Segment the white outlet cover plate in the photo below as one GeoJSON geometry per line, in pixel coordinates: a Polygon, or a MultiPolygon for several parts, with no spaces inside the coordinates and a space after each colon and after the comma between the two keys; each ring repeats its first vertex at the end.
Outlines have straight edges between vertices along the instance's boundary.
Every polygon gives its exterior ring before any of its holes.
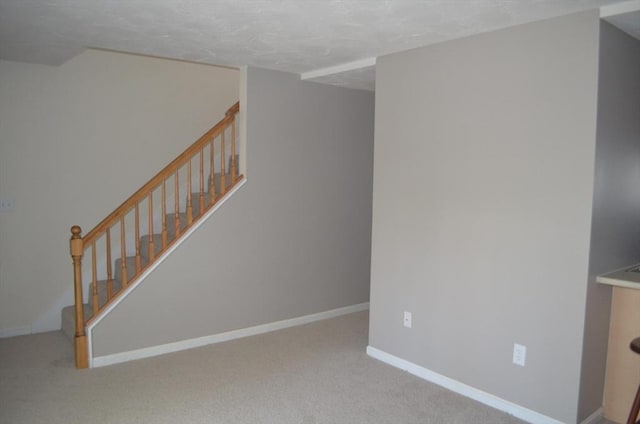
{"type": "Polygon", "coordinates": [[[406,312],[405,310],[404,314],[403,325],[408,328],[411,328],[412,326],[412,316],[411,312],[406,312]]]}
{"type": "Polygon", "coordinates": [[[519,344],[515,343],[514,345],[513,352],[513,363],[520,366],[525,366],[526,360],[526,346],[519,344]]]}

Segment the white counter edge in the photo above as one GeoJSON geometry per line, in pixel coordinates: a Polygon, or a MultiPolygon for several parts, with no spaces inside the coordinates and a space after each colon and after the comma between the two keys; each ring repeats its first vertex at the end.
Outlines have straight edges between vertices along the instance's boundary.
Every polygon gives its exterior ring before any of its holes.
{"type": "Polygon", "coordinates": [[[632,289],[640,289],[640,273],[634,272],[628,272],[629,269],[639,266],[640,264],[634,264],[636,265],[631,265],[597,276],[596,281],[601,284],[632,289]]]}

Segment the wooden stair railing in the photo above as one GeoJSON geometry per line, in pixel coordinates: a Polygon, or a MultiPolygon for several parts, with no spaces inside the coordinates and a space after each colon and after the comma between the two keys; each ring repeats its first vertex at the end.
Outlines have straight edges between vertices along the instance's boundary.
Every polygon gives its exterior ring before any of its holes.
{"type": "Polygon", "coordinates": [[[227,110],[224,118],[151,179],[83,237],[79,225],[71,227],[70,251],[73,260],[75,312],[75,363],[77,368],[88,368],[89,362],[85,328],[136,279],[193,224],[221,199],[224,194],[245,177],[238,175],[236,155],[236,116],[239,111],[239,102],[227,110]],[[90,269],[90,305],[85,309],[83,293],[83,267],[90,269]],[[158,239],[154,241],[154,210],[159,210],[153,199],[160,199],[161,227],[158,239]],[[115,235],[119,240],[119,266],[112,267],[112,239],[115,235]],[[141,243],[141,229],[140,210],[147,211],[145,228],[148,232],[146,243],[141,243]],[[167,220],[168,195],[167,187],[172,185],[174,195],[172,218],[167,220]],[[135,260],[127,261],[127,242],[134,238],[135,260]],[[180,181],[183,181],[186,199],[185,212],[180,212],[180,181]],[[196,163],[197,193],[192,197],[192,161],[196,163]],[[225,155],[226,132],[230,133],[230,156],[225,155]],[[104,263],[97,260],[97,249],[102,249],[105,257],[104,263]],[[90,264],[83,264],[84,253],[90,253],[90,264]],[[99,281],[98,273],[105,275],[106,281],[99,281]],[[229,159],[229,174],[226,174],[225,163],[229,159]],[[104,294],[99,289],[99,283],[104,283],[104,294]],[[209,172],[209,178],[205,185],[205,172],[209,172]],[[146,258],[140,252],[147,247],[146,258]],[[195,211],[192,202],[198,202],[195,211]],[[204,161],[207,154],[210,160],[204,161]],[[219,159],[216,167],[216,154],[219,159]]]}

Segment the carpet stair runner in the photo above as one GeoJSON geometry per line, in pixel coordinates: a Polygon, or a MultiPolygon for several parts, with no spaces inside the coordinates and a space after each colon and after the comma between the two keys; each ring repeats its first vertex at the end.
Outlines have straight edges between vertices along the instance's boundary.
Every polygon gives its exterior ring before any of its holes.
{"type": "MultiPolygon", "coordinates": [[[[75,328],[75,307],[71,305],[64,308],[61,313],[63,333],[72,341],[74,340],[75,328]]],[[[122,258],[118,258],[113,263],[114,277],[112,281],[112,293],[116,294],[122,287],[122,258]]],[[[149,234],[140,236],[140,246],[141,270],[149,263],[149,234]]],[[[100,308],[107,302],[108,280],[101,280],[97,282],[98,292],[98,304],[100,308]]],[[[192,223],[200,219],[200,192],[191,193],[192,217],[192,223]]],[[[171,243],[176,237],[174,213],[168,213],[166,217],[167,229],[167,244],[171,243]]],[[[84,310],[85,320],[93,315],[93,306],[91,300],[93,289],[92,282],[86,292],[87,303],[84,304],[84,310]]],[[[136,275],[136,256],[126,256],[127,282],[136,275]]],[[[155,257],[162,249],[162,233],[152,234],[155,257]]],[[[186,212],[180,212],[180,237],[187,224],[186,212]]],[[[215,192],[220,194],[220,173],[216,173],[214,177],[215,192]]],[[[228,190],[231,185],[231,176],[228,172],[225,176],[225,186],[228,190]]],[[[210,203],[210,193],[205,192],[205,206],[210,203]]],[[[236,155],[236,164],[239,163],[239,155],[236,155]]],[[[231,160],[227,169],[231,169],[231,160]]]]}

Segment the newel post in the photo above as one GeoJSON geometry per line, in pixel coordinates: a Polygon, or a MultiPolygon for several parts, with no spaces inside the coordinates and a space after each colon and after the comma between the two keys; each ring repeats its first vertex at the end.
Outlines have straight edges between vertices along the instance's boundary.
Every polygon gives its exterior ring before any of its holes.
{"type": "Polygon", "coordinates": [[[71,231],[72,235],[70,241],[70,252],[72,257],[74,270],[75,315],[75,363],[77,368],[88,368],[88,356],[87,341],[84,326],[84,309],[82,289],[82,271],[81,267],[83,252],[83,240],[81,234],[82,229],[78,226],[72,226],[71,231]]]}

